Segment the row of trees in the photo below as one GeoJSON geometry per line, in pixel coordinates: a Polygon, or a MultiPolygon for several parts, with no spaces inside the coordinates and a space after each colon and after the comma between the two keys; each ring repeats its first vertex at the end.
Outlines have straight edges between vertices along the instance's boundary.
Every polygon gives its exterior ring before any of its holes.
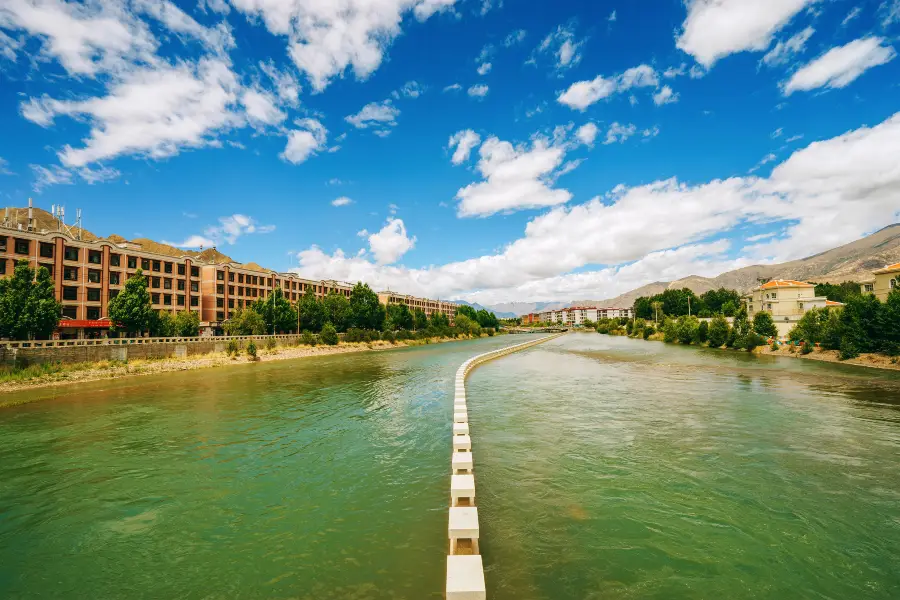
{"type": "Polygon", "coordinates": [[[635,317],[647,320],[657,320],[663,316],[671,316],[675,317],[693,315],[700,317],[711,317],[717,314],[722,314],[729,317],[735,316],[742,304],[740,295],[737,291],[724,288],[708,291],[699,296],[687,287],[680,289],[671,289],[649,297],[640,297],[636,299],[634,305],[635,317]]]}
{"type": "Polygon", "coordinates": [[[798,323],[789,333],[788,338],[796,342],[818,343],[827,349],[839,350],[843,359],[855,357],[862,353],[880,352],[893,356],[900,354],[900,289],[895,289],[888,296],[885,302],[881,302],[873,295],[849,294],[845,297],[844,306],[824,309],[811,309],[804,314],[798,323]]]}
{"type": "Polygon", "coordinates": [[[53,281],[47,269],[41,266],[36,272],[23,259],[16,264],[12,276],[0,279],[0,337],[14,339],[48,339],[59,323],[62,305],[56,300],[53,281]]]}

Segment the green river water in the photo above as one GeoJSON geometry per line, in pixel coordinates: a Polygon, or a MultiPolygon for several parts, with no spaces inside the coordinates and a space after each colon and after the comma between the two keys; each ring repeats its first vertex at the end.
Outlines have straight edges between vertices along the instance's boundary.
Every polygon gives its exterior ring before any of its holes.
{"type": "MultiPolygon", "coordinates": [[[[481,366],[470,375],[467,387],[489,599],[900,598],[900,374],[865,369],[675,346],[590,334],[571,334],[481,366]]],[[[505,336],[398,350],[229,367],[27,392],[42,401],[0,410],[0,598],[175,598],[422,599],[443,597],[453,379],[460,362],[476,354],[526,340],[527,336],[505,336]]]]}

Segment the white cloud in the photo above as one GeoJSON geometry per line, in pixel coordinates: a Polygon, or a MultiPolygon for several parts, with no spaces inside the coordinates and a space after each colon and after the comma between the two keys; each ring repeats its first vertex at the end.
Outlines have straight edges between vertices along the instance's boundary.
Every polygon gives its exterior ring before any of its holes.
{"type": "Polygon", "coordinates": [[[266,74],[275,86],[278,97],[285,104],[289,106],[295,107],[299,105],[299,95],[301,91],[301,87],[294,76],[288,72],[279,70],[271,60],[259,64],[261,71],[266,74]]]}
{"type": "Polygon", "coordinates": [[[649,139],[657,136],[660,132],[659,126],[654,126],[651,128],[647,128],[642,131],[642,135],[645,139],[649,139]]]}
{"type": "Polygon", "coordinates": [[[325,147],[327,139],[327,130],[318,120],[307,118],[297,122],[299,129],[289,131],[286,147],[280,156],[285,160],[294,164],[299,164],[305,161],[319,151],[325,147]]]}
{"type": "Polygon", "coordinates": [[[378,69],[390,44],[400,33],[404,16],[411,11],[419,21],[424,21],[436,13],[453,8],[455,0],[346,0],[339,2],[331,0],[283,1],[278,0],[232,0],[233,7],[251,17],[260,19],[273,35],[286,37],[289,56],[300,70],[305,73],[315,91],[323,91],[334,77],[342,76],[351,67],[357,79],[365,79],[378,69]]]}
{"type": "Polygon", "coordinates": [[[617,76],[607,79],[600,75],[592,80],[580,81],[573,84],[557,98],[558,102],[578,110],[584,110],[591,105],[616,93],[622,93],[634,88],[658,86],[659,80],[655,69],[647,65],[640,65],[629,69],[617,76]]]}
{"type": "Polygon", "coordinates": [[[687,66],[685,63],[681,63],[678,67],[670,67],[666,69],[663,73],[663,77],[670,79],[675,78],[679,76],[683,76],[687,71],[687,66]]]}
{"type": "Polygon", "coordinates": [[[381,230],[368,236],[370,250],[374,256],[378,265],[389,265],[400,259],[403,255],[414,247],[416,240],[416,236],[409,238],[403,221],[398,218],[390,218],[381,230]]]}
{"type": "Polygon", "coordinates": [[[881,37],[869,37],[853,41],[843,46],[833,48],[818,58],[796,71],[783,86],[784,95],[789,95],[796,91],[808,91],[824,87],[829,88],[842,88],[850,84],[869,69],[889,62],[896,57],[896,51],[881,37]]]}
{"type": "Polygon", "coordinates": [[[455,149],[451,159],[452,164],[459,165],[468,160],[471,150],[479,144],[481,140],[480,135],[471,130],[461,130],[450,137],[448,144],[448,149],[455,149]]]}
{"type": "Polygon", "coordinates": [[[458,83],[454,83],[443,88],[443,92],[456,91],[462,90],[462,86],[458,83]]]}
{"type": "Polygon", "coordinates": [[[886,27],[896,22],[900,22],[900,0],[884,0],[879,7],[879,11],[882,15],[882,25],[886,27]]]}
{"type": "Polygon", "coordinates": [[[536,57],[540,54],[553,54],[556,68],[561,70],[576,66],[582,59],[581,49],[586,40],[576,40],[574,26],[560,26],[543,39],[528,62],[536,65],[536,57]]]}
{"type": "Polygon", "coordinates": [[[608,18],[608,22],[613,22],[617,21],[617,14],[616,10],[613,10],[611,14],[610,14],[608,18]]]}
{"type": "Polygon", "coordinates": [[[418,82],[413,80],[405,83],[400,89],[395,91],[391,94],[395,99],[406,98],[414,99],[424,94],[427,89],[426,87],[418,82]]]}
{"type": "Polygon", "coordinates": [[[538,138],[534,140],[530,149],[524,146],[516,148],[510,143],[491,136],[482,145],[479,150],[480,159],[477,168],[485,180],[461,188],[456,195],[458,202],[458,217],[479,216],[483,217],[502,212],[553,206],[567,202],[572,197],[568,190],[551,188],[565,154],[564,147],[551,145],[548,141],[538,138]]]}
{"type": "Polygon", "coordinates": [[[658,106],[676,102],[678,101],[679,95],[673,92],[672,88],[666,84],[656,93],[653,96],[654,103],[658,106]]]}
{"type": "Polygon", "coordinates": [[[149,15],[164,24],[168,30],[174,33],[194,38],[216,53],[222,53],[235,46],[235,41],[228,26],[224,21],[214,28],[206,28],[174,4],[166,0],[131,0],[132,7],[138,12],[149,15]]]}
{"type": "Polygon", "coordinates": [[[15,175],[9,168],[9,164],[7,160],[1,157],[0,158],[0,175],[15,175]]]}
{"type": "MultiPolygon", "coordinates": [[[[850,11],[842,21],[842,26],[846,27],[850,22],[857,18],[860,14],[862,9],[857,6],[850,10],[850,11]]],[[[898,7],[900,7],[900,3],[898,3],[898,7]]]]}
{"type": "Polygon", "coordinates": [[[790,137],[786,139],[786,143],[789,143],[800,140],[804,137],[802,134],[798,134],[790,137]]]}
{"type": "Polygon", "coordinates": [[[176,242],[163,240],[162,243],[171,246],[182,248],[210,248],[216,246],[216,242],[209,238],[199,235],[190,235],[188,238],[181,242],[176,242]]]}
{"type": "Polygon", "coordinates": [[[636,126],[632,124],[623,125],[617,122],[613,122],[607,131],[606,138],[603,143],[605,145],[609,145],[615,143],[622,143],[635,134],[637,130],[636,126]]]}
{"type": "Polygon", "coordinates": [[[772,139],[776,139],[782,136],[783,134],[783,128],[779,127],[770,134],[770,138],[772,139]]]}
{"type": "Polygon", "coordinates": [[[592,147],[599,131],[598,127],[592,122],[588,122],[577,129],[575,136],[584,144],[592,147]]]}
{"type": "Polygon", "coordinates": [[[353,200],[346,196],[341,196],[332,201],[330,205],[337,207],[347,206],[348,205],[353,204],[353,200]]]}
{"type": "Polygon", "coordinates": [[[0,57],[1,57],[9,61],[15,62],[17,58],[17,51],[25,44],[22,40],[8,36],[0,29],[0,57]]]}
{"type": "Polygon", "coordinates": [[[483,76],[490,72],[493,63],[487,62],[480,64],[477,69],[477,73],[482,76],[483,76]]]}
{"type": "Polygon", "coordinates": [[[270,225],[260,226],[254,218],[241,214],[235,214],[219,218],[219,225],[207,227],[203,234],[209,239],[219,242],[223,241],[233,245],[239,237],[249,234],[262,234],[269,233],[275,230],[275,225],[270,225]]]}
{"type": "Polygon", "coordinates": [[[523,42],[527,34],[527,33],[524,29],[520,29],[512,32],[505,38],[504,45],[507,47],[511,47],[517,44],[523,42]]]}
{"type": "Polygon", "coordinates": [[[34,191],[39,193],[45,188],[52,185],[70,185],[75,183],[74,175],[71,171],[57,165],[46,167],[32,164],[30,167],[35,179],[33,186],[34,191]]]}
{"type": "Polygon", "coordinates": [[[482,98],[486,96],[489,91],[489,87],[484,84],[477,84],[470,87],[467,92],[470,97],[482,98]]]}
{"type": "Polygon", "coordinates": [[[709,68],[720,59],[731,54],[746,51],[761,51],[768,48],[774,35],[790,22],[796,14],[817,0],[688,0],[686,17],[677,40],[677,47],[694,57],[702,66],[709,68]]]}
{"type": "Polygon", "coordinates": [[[46,97],[26,101],[21,108],[23,117],[45,127],[61,114],[87,121],[90,125],[90,132],[82,148],[66,147],[58,154],[64,165],[77,167],[118,156],[135,154],[156,159],[175,155],[183,148],[196,148],[211,144],[217,134],[243,123],[244,119],[236,110],[239,87],[236,77],[227,64],[217,59],[201,59],[199,63],[138,69],[123,76],[121,81],[111,85],[107,96],[82,100],[57,100],[46,97]]]}
{"type": "Polygon", "coordinates": [[[285,113],[279,109],[276,103],[276,99],[269,93],[259,88],[246,88],[241,95],[241,103],[244,107],[249,121],[254,127],[263,127],[267,125],[277,125],[283,122],[287,117],[285,113]]]}
{"type": "Polygon", "coordinates": [[[363,129],[371,127],[391,127],[396,125],[396,118],[400,115],[400,110],[393,106],[390,100],[386,100],[382,102],[372,102],[364,106],[359,113],[345,117],[345,120],[357,128],[363,129]]]}
{"type": "Polygon", "coordinates": [[[762,60],[763,64],[769,66],[784,65],[791,61],[805,50],[806,44],[815,31],[812,27],[807,27],[784,41],[780,41],[765,54],[762,60]]]}

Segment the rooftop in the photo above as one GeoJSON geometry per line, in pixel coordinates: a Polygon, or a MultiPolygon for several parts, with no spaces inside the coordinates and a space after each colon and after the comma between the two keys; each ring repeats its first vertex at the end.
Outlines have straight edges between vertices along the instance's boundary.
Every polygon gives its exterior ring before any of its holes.
{"type": "Polygon", "coordinates": [[[900,263],[894,263],[896,264],[888,265],[875,271],[872,273],[879,274],[885,274],[897,271],[900,271],[900,263]]]}
{"type": "Polygon", "coordinates": [[[788,280],[776,279],[763,284],[757,288],[763,290],[781,288],[804,287],[804,288],[815,287],[814,284],[792,280],[788,280]]]}

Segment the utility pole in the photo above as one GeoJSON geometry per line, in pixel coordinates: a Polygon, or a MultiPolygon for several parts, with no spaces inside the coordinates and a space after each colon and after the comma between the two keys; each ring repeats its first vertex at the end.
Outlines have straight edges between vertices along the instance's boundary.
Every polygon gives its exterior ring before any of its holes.
{"type": "Polygon", "coordinates": [[[688,298],[688,316],[691,316],[691,308],[690,301],[691,299],[689,295],[688,298]]]}

